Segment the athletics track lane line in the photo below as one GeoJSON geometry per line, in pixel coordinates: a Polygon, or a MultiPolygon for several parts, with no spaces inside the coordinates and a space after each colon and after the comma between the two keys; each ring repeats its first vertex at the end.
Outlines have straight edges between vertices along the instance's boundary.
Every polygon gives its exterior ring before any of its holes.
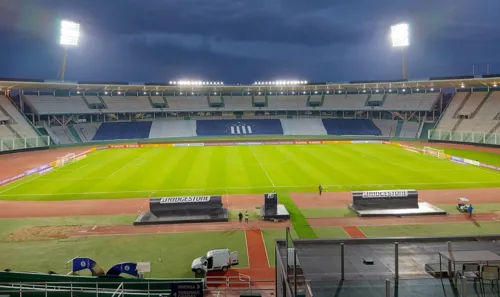
{"type": "Polygon", "coordinates": [[[367,238],[367,236],[356,226],[343,226],[342,229],[346,232],[349,237],[354,238],[367,238]]]}
{"type": "Polygon", "coordinates": [[[249,261],[249,268],[267,268],[269,267],[266,250],[262,234],[260,229],[254,229],[252,230],[245,230],[246,242],[249,261]]]}

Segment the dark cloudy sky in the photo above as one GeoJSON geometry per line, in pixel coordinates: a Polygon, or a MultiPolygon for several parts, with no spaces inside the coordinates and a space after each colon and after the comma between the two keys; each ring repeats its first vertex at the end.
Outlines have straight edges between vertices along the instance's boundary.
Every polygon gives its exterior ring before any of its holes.
{"type": "Polygon", "coordinates": [[[70,19],[81,23],[82,32],[81,46],[70,50],[66,80],[98,80],[102,81],[157,82],[182,79],[221,80],[227,83],[249,83],[260,80],[293,79],[305,79],[311,81],[340,81],[376,79],[399,79],[401,75],[399,52],[391,48],[388,37],[390,24],[408,21],[411,27],[411,45],[407,53],[409,79],[416,79],[439,76],[472,74],[472,64],[476,64],[476,74],[485,74],[488,62],[492,73],[500,73],[500,0],[193,0],[0,0],[0,77],[17,77],[55,79],[58,73],[62,52],[58,45],[56,24],[58,19],[70,19]]]}

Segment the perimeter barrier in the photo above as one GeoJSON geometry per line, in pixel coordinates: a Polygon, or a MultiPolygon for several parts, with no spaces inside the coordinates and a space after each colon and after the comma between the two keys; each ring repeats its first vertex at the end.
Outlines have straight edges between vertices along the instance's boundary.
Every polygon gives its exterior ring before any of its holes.
{"type": "Polygon", "coordinates": [[[41,148],[45,148],[50,146],[50,136],[38,136],[40,137],[26,138],[2,139],[0,139],[0,152],[5,152],[19,150],[32,149],[41,148]]]}
{"type": "Polygon", "coordinates": [[[444,130],[428,130],[428,139],[431,140],[440,141],[459,142],[475,144],[494,145],[500,145],[500,133],[471,132],[467,132],[444,130]]]}

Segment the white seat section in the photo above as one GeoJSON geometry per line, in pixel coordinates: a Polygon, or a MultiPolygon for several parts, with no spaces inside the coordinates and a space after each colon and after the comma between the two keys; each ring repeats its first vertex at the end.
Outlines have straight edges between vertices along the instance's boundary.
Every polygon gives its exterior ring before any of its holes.
{"type": "Polygon", "coordinates": [[[400,133],[400,137],[403,138],[417,138],[420,126],[420,123],[416,122],[406,121],[404,121],[402,125],[402,128],[400,133]]]}
{"type": "Polygon", "coordinates": [[[169,110],[182,111],[199,110],[197,111],[206,110],[210,110],[207,100],[206,96],[167,96],[166,99],[169,106],[169,110]]]}
{"type": "Polygon", "coordinates": [[[500,91],[495,91],[491,93],[491,94],[477,113],[474,118],[474,120],[490,121],[495,119],[495,118],[500,112],[500,91]]]}
{"type": "Polygon", "coordinates": [[[225,95],[224,100],[225,109],[242,110],[249,110],[253,109],[252,104],[252,97],[250,96],[226,96],[225,95]]]}
{"type": "Polygon", "coordinates": [[[0,104],[2,107],[16,124],[12,124],[11,126],[17,133],[23,137],[30,138],[39,136],[38,132],[29,124],[24,116],[20,112],[6,96],[0,96],[0,104]]]}
{"type": "Polygon", "coordinates": [[[5,115],[1,109],[0,112],[0,121],[6,121],[10,120],[10,116],[9,118],[6,114],[5,115]]]}
{"type": "Polygon", "coordinates": [[[92,140],[100,126],[101,126],[101,123],[86,123],[84,124],[77,124],[73,125],[73,126],[75,130],[78,134],[82,142],[88,142],[92,141],[92,140]]]}
{"type": "Polygon", "coordinates": [[[307,97],[309,96],[305,95],[287,96],[281,95],[283,96],[268,96],[268,105],[267,109],[280,110],[288,110],[292,109],[295,110],[302,109],[306,109],[307,97]]]}
{"type": "Polygon", "coordinates": [[[17,138],[17,137],[6,125],[0,124],[0,139],[10,139],[17,138]]]}
{"type": "Polygon", "coordinates": [[[78,143],[78,142],[71,133],[68,129],[67,127],[57,126],[51,126],[50,128],[61,144],[67,144],[78,143]]]}
{"type": "Polygon", "coordinates": [[[396,120],[390,120],[374,119],[373,121],[376,126],[381,130],[383,136],[391,137],[395,137],[396,136],[396,132],[398,121],[396,120]]]}
{"type": "Polygon", "coordinates": [[[155,109],[151,105],[148,98],[144,96],[105,96],[101,97],[107,106],[109,111],[116,112],[145,112],[152,111],[155,109]]]}
{"type": "Polygon", "coordinates": [[[162,97],[163,96],[152,96],[150,97],[152,102],[154,103],[158,103],[165,104],[165,102],[162,97]]]}
{"type": "Polygon", "coordinates": [[[257,95],[255,96],[254,97],[254,102],[265,103],[266,101],[266,97],[263,95],[257,95]]]}
{"type": "Polygon", "coordinates": [[[370,101],[383,101],[384,95],[385,94],[372,94],[369,100],[370,101]]]}
{"type": "Polygon", "coordinates": [[[323,97],[323,95],[311,95],[310,98],[310,102],[321,102],[323,97]]]}
{"type": "Polygon", "coordinates": [[[469,98],[465,103],[462,108],[459,112],[459,115],[471,115],[479,105],[483,99],[484,99],[487,94],[487,92],[472,92],[469,98]]]}
{"type": "Polygon", "coordinates": [[[283,129],[284,135],[328,135],[326,130],[321,119],[280,119],[283,129]]]}
{"type": "Polygon", "coordinates": [[[149,138],[162,138],[185,137],[190,137],[197,136],[196,131],[196,120],[158,120],[153,122],[150,131],[149,138]]]}
{"type": "Polygon", "coordinates": [[[49,95],[43,95],[39,96],[33,95],[23,95],[27,100],[35,109],[39,114],[60,114],[91,113],[95,112],[93,110],[89,109],[85,102],[82,98],[78,96],[70,97],[57,97],[49,95]]]}
{"type": "Polygon", "coordinates": [[[451,101],[446,109],[444,114],[443,115],[436,130],[440,130],[449,131],[453,128],[458,121],[458,119],[453,118],[454,115],[458,110],[460,106],[468,95],[468,92],[456,92],[451,101]]]}
{"type": "Polygon", "coordinates": [[[322,109],[350,110],[360,110],[365,109],[365,104],[369,94],[353,94],[347,95],[341,94],[339,95],[325,95],[323,104],[322,109]]]}
{"type": "Polygon", "coordinates": [[[215,96],[209,96],[209,99],[211,103],[222,103],[222,99],[221,96],[217,96],[213,95],[215,96]]]}
{"type": "Polygon", "coordinates": [[[100,104],[102,103],[98,97],[97,96],[93,96],[85,95],[85,98],[89,104],[100,104]]]}

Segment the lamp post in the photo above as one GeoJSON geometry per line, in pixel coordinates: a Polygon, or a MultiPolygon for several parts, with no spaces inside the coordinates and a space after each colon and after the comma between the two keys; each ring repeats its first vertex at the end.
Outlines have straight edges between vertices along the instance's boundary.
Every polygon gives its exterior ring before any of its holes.
{"type": "Polygon", "coordinates": [[[405,50],[409,45],[409,25],[405,23],[402,23],[391,26],[391,38],[393,47],[400,48],[401,52],[402,68],[402,76],[405,81],[407,78],[407,72],[405,56],[405,50]]]}
{"type": "Polygon", "coordinates": [[[60,81],[64,81],[66,69],[67,58],[68,52],[68,48],[71,47],[77,46],[79,42],[80,32],[80,24],[74,22],[63,20],[60,27],[60,43],[63,48],[63,57],[61,65],[60,74],[60,81]]]}

